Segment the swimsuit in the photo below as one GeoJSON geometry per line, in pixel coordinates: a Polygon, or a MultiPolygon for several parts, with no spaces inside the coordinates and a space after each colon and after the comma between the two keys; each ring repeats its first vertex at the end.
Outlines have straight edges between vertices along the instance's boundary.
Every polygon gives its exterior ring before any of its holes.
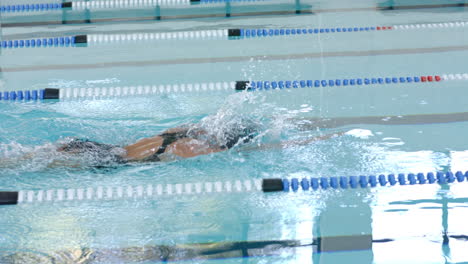
{"type": "MultiPolygon", "coordinates": [[[[164,153],[169,145],[181,139],[188,138],[192,138],[196,139],[196,136],[189,135],[189,129],[184,130],[176,132],[169,132],[158,135],[163,138],[163,143],[153,155],[143,160],[148,161],[154,162],[161,161],[160,155],[164,153]]],[[[226,140],[225,144],[218,146],[222,149],[230,149],[241,141],[242,143],[246,143],[251,140],[254,136],[253,129],[244,129],[239,133],[235,134],[229,133],[231,134],[225,134],[224,136],[226,140]]]]}
{"type": "Polygon", "coordinates": [[[156,162],[161,160],[159,156],[164,153],[169,145],[179,140],[179,139],[188,138],[188,130],[183,130],[185,131],[173,132],[165,133],[158,135],[163,138],[163,142],[162,144],[154,154],[143,160],[145,161],[156,162]]]}
{"type": "Polygon", "coordinates": [[[92,155],[93,159],[94,159],[93,163],[99,164],[94,167],[105,167],[117,164],[121,164],[126,163],[125,158],[121,155],[126,152],[124,149],[118,146],[113,145],[109,144],[105,144],[92,141],[85,139],[74,138],[69,142],[60,148],[60,151],[73,153],[86,154],[92,155]]]}

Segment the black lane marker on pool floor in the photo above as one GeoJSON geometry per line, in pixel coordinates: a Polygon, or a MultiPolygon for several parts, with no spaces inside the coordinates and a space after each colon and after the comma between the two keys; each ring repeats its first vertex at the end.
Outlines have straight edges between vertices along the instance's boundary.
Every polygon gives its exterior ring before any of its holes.
{"type": "Polygon", "coordinates": [[[18,200],[18,192],[0,192],[0,205],[13,205],[17,204],[18,200]]]}
{"type": "Polygon", "coordinates": [[[344,251],[367,250],[372,249],[372,235],[362,235],[358,236],[348,236],[326,237],[321,237],[317,238],[317,252],[329,252],[344,251]]]}
{"type": "MultiPolygon", "coordinates": [[[[422,5],[394,6],[390,6],[359,8],[346,8],[324,9],[300,9],[300,15],[313,15],[317,13],[344,12],[371,11],[383,11],[387,12],[392,11],[410,10],[429,9],[445,8],[464,7],[468,7],[468,3],[457,3],[453,4],[422,5]]],[[[86,19],[66,21],[66,24],[82,24],[104,22],[133,22],[153,20],[188,19],[211,18],[219,17],[226,18],[226,13],[220,13],[216,14],[168,16],[163,16],[159,17],[155,16],[147,17],[119,18],[112,18],[94,19],[90,20],[86,19]]],[[[229,18],[251,16],[298,15],[296,10],[292,10],[290,11],[271,11],[257,12],[235,13],[230,14],[229,18]]],[[[14,27],[35,26],[54,25],[63,24],[63,21],[44,21],[40,22],[30,22],[8,23],[3,23],[1,27],[14,27]]]]}

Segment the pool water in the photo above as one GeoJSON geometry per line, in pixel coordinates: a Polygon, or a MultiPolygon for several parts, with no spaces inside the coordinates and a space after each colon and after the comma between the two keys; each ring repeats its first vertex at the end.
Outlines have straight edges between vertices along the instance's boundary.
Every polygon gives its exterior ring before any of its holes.
{"type": "MultiPolygon", "coordinates": [[[[466,1],[297,1],[271,0],[160,7],[160,20],[155,19],[156,9],[136,4],[131,8],[105,8],[93,10],[63,10],[43,12],[1,12],[1,41],[95,34],[136,34],[137,39],[124,42],[33,48],[0,48],[0,92],[52,88],[66,89],[83,88],[136,87],[242,81],[320,80],[421,76],[443,76],[440,82],[397,83],[243,91],[225,90],[189,92],[173,91],[142,96],[92,97],[46,101],[0,101],[0,191],[25,191],[109,188],[227,182],[257,182],[262,179],[329,177],[468,170],[468,154],[465,133],[468,129],[468,118],[453,120],[454,114],[467,112],[465,100],[467,78],[463,77],[468,55],[466,1]],[[200,124],[210,133],[218,135],[234,126],[244,125],[245,119],[257,124],[258,129],[255,139],[224,152],[167,162],[126,164],[103,167],[95,166],[93,157],[77,156],[80,166],[50,166],[64,154],[56,152],[57,143],[73,137],[122,146],[184,124],[200,124]],[[390,30],[383,30],[245,38],[219,38],[138,40],[138,34],[203,31],[235,28],[266,29],[373,27],[398,26],[390,30]],[[391,122],[409,116],[418,116],[423,122],[402,125],[391,122]],[[318,119],[337,126],[316,127],[318,119]],[[310,140],[333,134],[337,136],[324,140],[310,140]],[[36,154],[31,158],[24,158],[31,152],[36,154]]],[[[198,263],[465,263],[468,257],[465,251],[468,231],[464,223],[467,207],[466,182],[449,184],[413,185],[356,189],[263,193],[254,187],[248,192],[227,191],[178,195],[174,192],[125,198],[77,199],[49,202],[30,202],[0,207],[0,263],[159,263],[163,262],[198,263]]],[[[11,0],[1,0],[0,6],[17,4],[11,0]]]]}

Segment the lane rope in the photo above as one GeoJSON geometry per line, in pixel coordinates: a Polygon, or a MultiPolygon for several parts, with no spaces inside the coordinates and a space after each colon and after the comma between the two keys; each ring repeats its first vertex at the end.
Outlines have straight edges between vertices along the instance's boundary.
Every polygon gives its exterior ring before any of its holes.
{"type": "Polygon", "coordinates": [[[65,9],[79,10],[92,9],[115,9],[122,8],[120,9],[151,7],[169,5],[213,4],[237,3],[254,2],[267,2],[264,0],[105,0],[101,1],[78,1],[58,3],[37,3],[25,4],[3,5],[0,6],[0,13],[17,13],[41,11],[51,11],[65,9]]]}
{"type": "Polygon", "coordinates": [[[143,8],[161,6],[187,5],[208,4],[240,3],[253,2],[263,2],[266,0],[107,0],[103,1],[78,1],[58,3],[41,3],[6,5],[0,5],[0,13],[15,13],[34,12],[55,11],[65,9],[81,11],[79,10],[106,9],[118,9],[143,8]]]}
{"type": "Polygon", "coordinates": [[[413,85],[417,84],[424,85],[446,81],[468,80],[468,73],[458,74],[446,74],[442,75],[387,77],[359,78],[352,78],[320,80],[261,81],[242,81],[220,82],[195,83],[181,84],[150,85],[128,86],[106,87],[72,88],[48,88],[40,90],[10,91],[0,92],[0,101],[27,101],[57,99],[63,100],[72,99],[95,99],[127,97],[173,93],[200,92],[207,92],[226,91],[230,92],[243,91],[261,91],[280,90],[300,88],[343,87],[366,86],[374,86],[404,84],[413,85]]]}
{"type": "Polygon", "coordinates": [[[250,29],[244,28],[226,29],[170,32],[150,33],[107,34],[97,34],[79,35],[68,37],[38,38],[33,39],[5,40],[0,43],[0,48],[4,48],[51,47],[76,46],[73,44],[88,44],[86,45],[118,43],[144,41],[148,41],[202,39],[244,39],[268,37],[276,37],[280,36],[291,37],[302,35],[340,33],[351,33],[375,31],[403,30],[420,29],[447,28],[464,27],[468,26],[468,22],[451,22],[449,23],[417,24],[411,25],[380,26],[352,27],[320,28],[299,28],[295,29],[289,28],[270,28],[250,29]]]}
{"type": "Polygon", "coordinates": [[[45,47],[71,47],[84,42],[80,42],[82,37],[78,36],[72,36],[70,37],[60,37],[38,38],[31,39],[9,40],[4,40],[0,42],[0,48],[4,49],[9,48],[9,49],[14,48],[33,48],[38,47],[36,48],[45,47]]]}
{"type": "Polygon", "coordinates": [[[56,189],[44,190],[22,190],[14,192],[10,192],[6,191],[0,192],[0,205],[40,203],[70,201],[85,201],[108,200],[131,199],[149,199],[157,197],[192,195],[219,193],[228,193],[257,192],[262,190],[262,181],[260,180],[244,180],[207,182],[185,183],[152,184],[133,186],[103,186],[83,188],[56,189]]]}
{"type": "Polygon", "coordinates": [[[464,173],[460,171],[454,173],[450,171],[444,172],[439,172],[433,173],[404,173],[383,175],[329,177],[293,178],[272,178],[253,180],[218,181],[212,182],[153,184],[133,186],[104,186],[81,188],[38,190],[0,191],[0,205],[6,205],[78,201],[118,200],[125,199],[151,199],[157,197],[223,193],[264,192],[296,192],[301,191],[305,192],[323,190],[350,189],[400,186],[412,185],[461,183],[468,180],[468,170],[464,173]]]}
{"type": "Polygon", "coordinates": [[[158,6],[191,5],[195,5],[199,4],[203,5],[210,4],[240,3],[253,2],[267,2],[264,0],[122,0],[118,1],[110,0],[103,1],[80,1],[72,2],[70,7],[74,10],[93,9],[107,9],[130,8],[155,7],[158,6]]]}
{"type": "Polygon", "coordinates": [[[468,171],[464,173],[459,171],[454,174],[453,172],[435,172],[437,173],[430,172],[426,174],[422,173],[410,173],[406,174],[402,173],[396,175],[394,174],[390,174],[386,175],[382,174],[378,176],[373,175],[367,176],[346,176],[336,177],[304,178],[300,179],[296,178],[288,179],[281,179],[277,178],[273,179],[264,179],[262,182],[262,190],[265,192],[287,192],[291,191],[296,192],[300,190],[304,191],[335,189],[352,189],[361,188],[390,186],[401,185],[411,185],[436,184],[459,183],[464,182],[466,179],[468,182],[468,171]]]}
{"type": "Polygon", "coordinates": [[[63,9],[64,3],[37,3],[35,4],[27,4],[5,5],[1,5],[0,8],[0,13],[12,13],[29,12],[54,11],[63,9]]]}

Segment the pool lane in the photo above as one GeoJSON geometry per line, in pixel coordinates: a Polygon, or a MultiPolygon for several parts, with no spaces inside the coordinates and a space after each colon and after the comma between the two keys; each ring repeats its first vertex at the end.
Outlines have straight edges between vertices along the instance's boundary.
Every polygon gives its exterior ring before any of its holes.
{"type": "MultiPolygon", "coordinates": [[[[84,24],[108,22],[123,22],[161,20],[170,20],[212,18],[234,18],[270,16],[313,15],[324,13],[343,13],[369,11],[379,12],[412,11],[444,10],[451,11],[453,9],[463,11],[468,5],[464,1],[441,3],[437,1],[428,2],[424,4],[420,4],[419,2],[402,4],[395,1],[387,1],[383,3],[371,1],[362,5],[358,4],[353,7],[343,7],[351,5],[348,3],[344,4],[340,7],[333,5],[329,5],[322,3],[315,3],[312,1],[262,1],[245,4],[235,1],[222,3],[214,1],[206,1],[206,7],[199,7],[195,5],[191,8],[160,8],[159,5],[154,8],[143,7],[139,10],[135,10],[131,12],[134,16],[127,15],[128,12],[119,11],[119,9],[109,8],[110,14],[100,10],[94,14],[92,10],[85,8],[80,14],[76,14],[71,7],[54,9],[55,15],[27,16],[29,13],[22,11],[18,13],[4,12],[2,27],[6,28],[11,27],[37,26],[69,24],[84,24]],[[265,11],[257,11],[261,9],[265,11]],[[55,20],[50,19],[55,17],[55,20]]],[[[104,11],[109,6],[102,4],[104,11]]]]}

